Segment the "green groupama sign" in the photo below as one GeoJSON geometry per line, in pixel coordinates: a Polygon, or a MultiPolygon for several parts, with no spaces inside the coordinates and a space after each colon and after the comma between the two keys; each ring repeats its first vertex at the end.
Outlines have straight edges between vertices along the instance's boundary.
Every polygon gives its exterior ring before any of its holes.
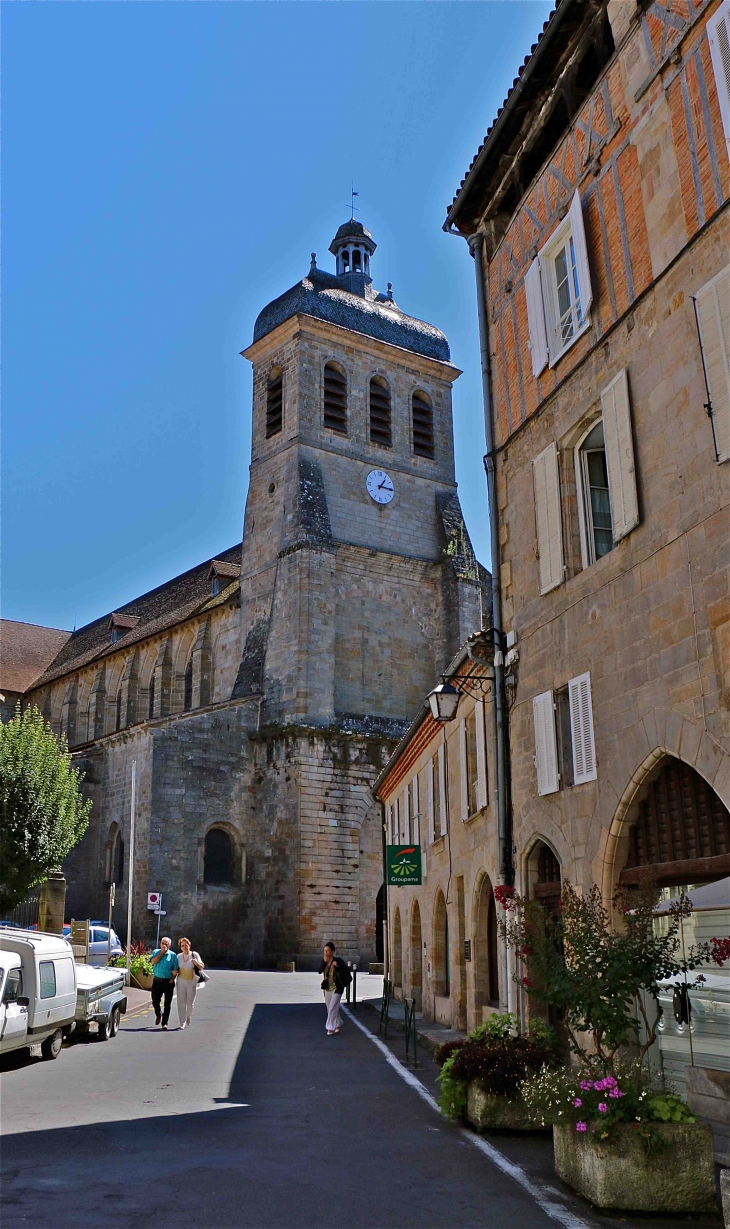
{"type": "Polygon", "coordinates": [[[387,879],[388,886],[422,885],[422,877],[421,850],[419,845],[388,845],[386,849],[387,879]]]}

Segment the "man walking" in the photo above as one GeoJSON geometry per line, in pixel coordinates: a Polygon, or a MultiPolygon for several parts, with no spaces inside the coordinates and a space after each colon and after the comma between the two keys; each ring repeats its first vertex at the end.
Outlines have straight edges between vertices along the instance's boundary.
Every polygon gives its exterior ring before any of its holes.
{"type": "Polygon", "coordinates": [[[156,1026],[162,1025],[162,1030],[167,1031],[169,1018],[176,975],[179,967],[177,957],[171,949],[171,938],[166,936],[160,940],[161,946],[153,952],[151,959],[153,970],[153,981],[151,996],[156,1018],[155,1022],[156,1026]],[[161,1007],[164,996],[164,1008],[161,1007]]]}
{"type": "Polygon", "coordinates": [[[324,959],[319,968],[319,973],[324,975],[321,985],[324,993],[327,1010],[326,1029],[328,1037],[338,1032],[341,1028],[342,1022],[339,1010],[342,994],[351,981],[352,976],[348,967],[344,960],[335,954],[335,943],[329,940],[324,947],[324,959]]]}

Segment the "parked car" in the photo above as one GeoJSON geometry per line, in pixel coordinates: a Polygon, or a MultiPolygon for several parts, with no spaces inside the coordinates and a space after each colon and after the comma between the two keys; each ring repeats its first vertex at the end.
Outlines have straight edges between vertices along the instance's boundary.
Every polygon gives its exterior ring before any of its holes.
{"type": "MultiPolygon", "coordinates": [[[[113,927],[111,929],[111,941],[110,950],[108,944],[109,928],[107,923],[91,920],[89,926],[89,954],[88,963],[93,966],[104,966],[107,962],[107,952],[110,959],[123,954],[124,950],[113,927]]],[[[70,940],[71,929],[70,924],[63,924],[63,934],[66,939],[70,940]]]]}

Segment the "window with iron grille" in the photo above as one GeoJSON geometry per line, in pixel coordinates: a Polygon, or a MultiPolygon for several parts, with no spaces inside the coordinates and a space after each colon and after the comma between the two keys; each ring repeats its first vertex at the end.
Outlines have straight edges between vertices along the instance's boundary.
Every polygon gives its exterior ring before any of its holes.
{"type": "Polygon", "coordinates": [[[413,451],[415,455],[430,459],[435,458],[433,408],[429,397],[421,391],[416,391],[412,397],[412,411],[413,451]]]}
{"type": "Polygon", "coordinates": [[[388,448],[392,447],[391,397],[390,390],[386,381],[380,377],[375,376],[370,381],[370,439],[372,443],[388,448]]]}
{"type": "Polygon", "coordinates": [[[338,364],[329,361],[324,367],[324,428],[345,435],[347,434],[347,380],[344,372],[338,364]]]}
{"type": "Polygon", "coordinates": [[[283,373],[280,367],[274,367],[271,371],[267,387],[266,416],[266,439],[270,438],[282,431],[283,421],[283,373]]]}

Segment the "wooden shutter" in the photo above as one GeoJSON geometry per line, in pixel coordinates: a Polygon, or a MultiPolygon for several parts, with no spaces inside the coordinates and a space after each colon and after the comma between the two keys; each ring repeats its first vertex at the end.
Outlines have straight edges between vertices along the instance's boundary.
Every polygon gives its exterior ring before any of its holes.
{"type": "Polygon", "coordinates": [[[411,793],[412,805],[412,829],[410,839],[416,844],[420,844],[420,816],[419,793],[419,787],[418,774],[413,777],[411,793]]]}
{"type": "Polygon", "coordinates": [[[577,266],[581,305],[583,316],[586,318],[593,298],[582,207],[579,193],[577,189],[572,200],[569,212],[570,225],[577,266]]]}
{"type": "Polygon", "coordinates": [[[699,291],[695,299],[705,375],[709,399],[711,404],[713,425],[718,462],[730,459],[730,266],[699,291]]]}
{"type": "Polygon", "coordinates": [[[459,761],[460,789],[461,817],[463,821],[467,820],[469,815],[468,780],[468,760],[466,720],[462,719],[459,724],[458,729],[459,761]]]}
{"type": "Polygon", "coordinates": [[[411,820],[410,797],[410,788],[406,786],[403,796],[403,829],[402,840],[408,844],[411,840],[411,820]]]}
{"type": "Polygon", "coordinates": [[[540,593],[547,593],[563,581],[563,551],[557,449],[553,442],[533,463],[535,507],[539,568],[540,593]]]}
{"type": "Polygon", "coordinates": [[[608,473],[613,537],[615,543],[626,536],[639,522],[639,515],[627,374],[624,368],[601,394],[607,469],[608,473]]]}
{"type": "Polygon", "coordinates": [[[444,836],[447,830],[447,805],[446,782],[446,752],[445,745],[443,742],[438,749],[439,779],[439,835],[444,836]]]}
{"type": "Polygon", "coordinates": [[[729,156],[730,156],[730,0],[725,0],[708,21],[707,30],[720,110],[729,156]]]}
{"type": "Polygon", "coordinates": [[[480,810],[486,806],[488,799],[485,730],[484,700],[477,700],[475,707],[476,730],[477,780],[477,806],[480,810]]]}
{"type": "Polygon", "coordinates": [[[569,696],[574,774],[575,785],[597,779],[590,678],[590,674],[586,673],[569,681],[569,696]]]}
{"type": "Polygon", "coordinates": [[[429,762],[427,778],[428,788],[428,799],[427,803],[428,811],[428,839],[429,843],[433,843],[436,838],[435,819],[434,772],[435,774],[435,763],[433,758],[429,762]]]}
{"type": "Polygon", "coordinates": [[[548,347],[539,258],[535,258],[527,270],[524,281],[527,304],[528,324],[533,375],[537,377],[548,363],[548,347]]]}
{"type": "Polygon", "coordinates": [[[557,791],[559,787],[558,765],[555,722],[554,692],[550,690],[533,698],[533,712],[535,743],[535,763],[537,771],[537,787],[539,795],[546,795],[557,791]]]}

